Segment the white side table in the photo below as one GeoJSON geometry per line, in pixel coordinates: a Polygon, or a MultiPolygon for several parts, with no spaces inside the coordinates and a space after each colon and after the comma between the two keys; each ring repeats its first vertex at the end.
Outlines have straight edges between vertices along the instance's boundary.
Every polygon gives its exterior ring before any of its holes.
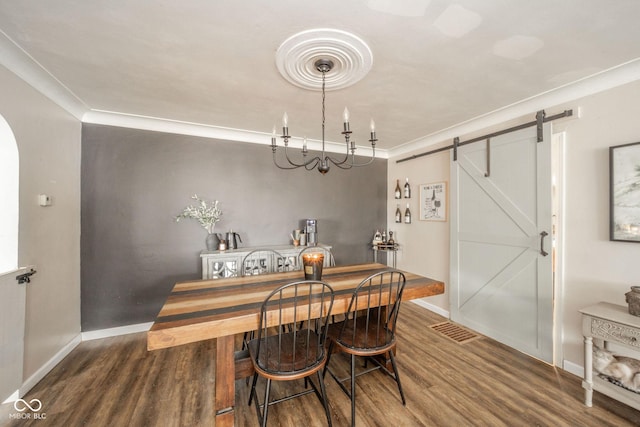
{"type": "Polygon", "coordinates": [[[398,243],[393,245],[374,245],[372,246],[374,254],[374,262],[377,263],[378,261],[378,252],[380,251],[388,253],[391,253],[392,257],[392,267],[396,269],[397,261],[397,252],[399,248],[398,243]]]}
{"type": "Polygon", "coordinates": [[[602,342],[601,347],[608,348],[608,343],[612,342],[636,351],[640,360],[640,317],[629,314],[627,307],[604,302],[601,302],[595,305],[579,310],[582,314],[582,327],[584,339],[584,379],[581,386],[585,389],[585,405],[591,408],[593,389],[634,408],[640,410],[640,394],[633,392],[593,375],[593,360],[592,356],[593,338],[602,342]]]}

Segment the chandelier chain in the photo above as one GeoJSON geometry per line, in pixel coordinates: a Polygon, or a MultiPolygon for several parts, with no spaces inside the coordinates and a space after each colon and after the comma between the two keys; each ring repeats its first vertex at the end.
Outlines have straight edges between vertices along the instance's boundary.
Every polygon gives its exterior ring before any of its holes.
{"type": "Polygon", "coordinates": [[[325,145],[324,147],[325,139],[325,83],[326,71],[323,70],[322,73],[322,152],[324,157],[325,145]]]}

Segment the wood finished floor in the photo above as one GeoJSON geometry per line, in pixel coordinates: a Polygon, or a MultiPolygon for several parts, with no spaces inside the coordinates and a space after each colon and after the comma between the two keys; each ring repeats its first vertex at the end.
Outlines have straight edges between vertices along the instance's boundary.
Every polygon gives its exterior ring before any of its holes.
{"type": "MultiPolygon", "coordinates": [[[[593,408],[585,407],[579,378],[526,356],[485,337],[461,346],[427,327],[445,319],[414,304],[403,304],[400,316],[398,363],[407,400],[406,408],[402,406],[395,383],[379,371],[359,378],[357,385],[357,426],[640,426],[640,412],[595,392],[593,408]]],[[[8,418],[15,411],[12,405],[3,405],[0,420],[1,426],[214,426],[213,408],[215,363],[215,340],[170,349],[146,352],[146,334],[140,333],[82,343],[23,398],[28,401],[35,398],[42,400],[44,420],[17,420],[8,418]]],[[[270,408],[269,426],[325,426],[326,420],[322,408],[315,396],[309,395],[270,408]]],[[[328,375],[326,381],[334,426],[347,426],[351,420],[348,399],[328,375]]],[[[247,406],[248,388],[241,379],[237,384],[236,421],[239,426],[257,426],[255,409],[247,406]]],[[[347,360],[336,354],[330,364],[338,369],[347,367],[347,360]]],[[[287,392],[285,387],[273,391],[287,392]]]]}

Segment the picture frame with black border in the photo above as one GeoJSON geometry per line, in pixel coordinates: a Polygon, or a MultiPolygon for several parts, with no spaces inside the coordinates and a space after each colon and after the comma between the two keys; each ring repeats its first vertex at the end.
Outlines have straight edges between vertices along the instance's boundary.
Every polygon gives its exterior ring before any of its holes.
{"type": "Polygon", "coordinates": [[[610,191],[610,241],[640,242],[640,142],[626,144],[609,147],[610,191]]]}

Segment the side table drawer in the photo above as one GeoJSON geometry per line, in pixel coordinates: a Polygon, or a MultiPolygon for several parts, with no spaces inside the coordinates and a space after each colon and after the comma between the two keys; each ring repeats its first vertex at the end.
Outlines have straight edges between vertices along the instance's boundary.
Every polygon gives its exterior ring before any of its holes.
{"type": "Polygon", "coordinates": [[[596,338],[600,338],[606,341],[610,341],[624,344],[633,347],[640,348],[640,330],[608,320],[591,317],[591,335],[596,338]]]}

